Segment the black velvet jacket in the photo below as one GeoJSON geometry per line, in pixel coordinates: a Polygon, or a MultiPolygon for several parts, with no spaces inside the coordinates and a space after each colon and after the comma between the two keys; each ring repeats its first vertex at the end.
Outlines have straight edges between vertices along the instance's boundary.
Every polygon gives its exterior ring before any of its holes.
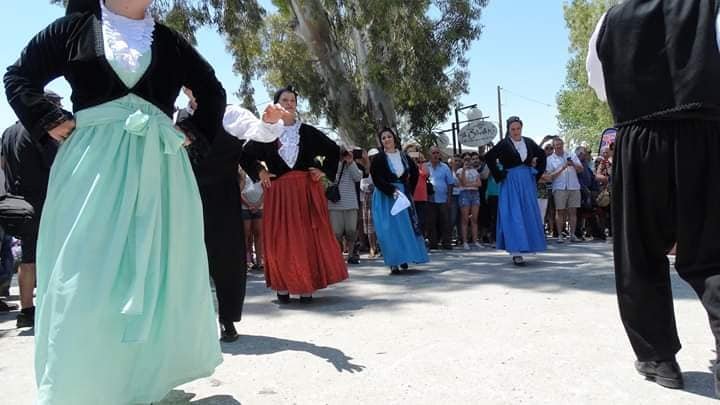
{"type": "Polygon", "coordinates": [[[544,151],[530,138],[524,137],[528,152],[526,160],[522,161],[520,155],[515,148],[510,138],[506,137],[485,154],[485,160],[493,176],[497,182],[503,181],[507,175],[507,170],[524,164],[531,167],[533,158],[537,158],[537,162],[535,167],[538,172],[536,176],[538,180],[545,171],[546,163],[546,156],[544,151]],[[498,159],[502,165],[502,170],[497,166],[498,159]]]}
{"type": "Polygon", "coordinates": [[[293,168],[289,167],[278,153],[280,142],[263,143],[255,141],[246,142],[242,159],[242,167],[247,169],[254,168],[254,170],[248,170],[248,174],[257,181],[258,162],[263,161],[267,165],[269,172],[279,177],[293,170],[307,170],[314,167],[322,170],[329,179],[334,179],[337,171],[340,158],[340,148],[335,142],[320,131],[312,126],[302,123],[299,129],[299,149],[297,159],[293,168]],[[321,166],[316,160],[318,156],[325,158],[321,166]]]}
{"type": "Polygon", "coordinates": [[[374,158],[370,167],[370,173],[374,184],[377,189],[389,196],[393,196],[396,188],[392,183],[402,183],[406,188],[406,196],[412,201],[414,191],[418,181],[419,175],[419,171],[417,166],[411,158],[404,152],[400,152],[402,157],[403,165],[405,169],[404,173],[399,178],[390,168],[387,156],[384,151],[380,151],[374,158]]]}
{"type": "Polygon", "coordinates": [[[199,106],[190,120],[199,128],[201,133],[211,137],[220,131],[226,103],[226,95],[212,68],[184,38],[166,26],[156,22],[151,50],[151,63],[142,77],[132,88],[128,88],[117,75],[105,57],[101,20],[97,12],[71,13],[55,21],[31,40],[16,63],[8,68],[3,80],[8,100],[20,120],[34,139],[44,141],[48,131],[71,115],[46,99],[43,90],[46,84],[58,77],[64,76],[71,86],[73,109],[77,111],[98,105],[132,93],[152,103],[171,117],[174,110],[174,103],[182,86],[192,89],[199,106]]]}

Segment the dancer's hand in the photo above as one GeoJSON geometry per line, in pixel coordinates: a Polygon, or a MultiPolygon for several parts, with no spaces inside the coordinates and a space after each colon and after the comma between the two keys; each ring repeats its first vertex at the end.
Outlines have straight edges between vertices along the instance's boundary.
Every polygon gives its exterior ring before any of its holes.
{"type": "Polygon", "coordinates": [[[317,182],[325,176],[325,174],[322,170],[315,168],[310,168],[309,171],[310,174],[312,179],[317,182]]]}
{"type": "Polygon", "coordinates": [[[75,120],[72,119],[61,122],[59,125],[48,131],[49,136],[55,140],[59,142],[63,142],[68,138],[75,128],[75,120]]]}
{"type": "Polygon", "coordinates": [[[271,179],[277,177],[276,175],[270,173],[266,170],[261,170],[259,173],[259,177],[263,188],[270,188],[271,184],[271,179]]]}
{"type": "Polygon", "coordinates": [[[281,105],[277,104],[271,104],[266,107],[263,113],[262,118],[263,122],[274,124],[281,120],[283,116],[287,114],[287,112],[281,105]]]}
{"type": "Polygon", "coordinates": [[[176,130],[184,134],[184,140],[182,146],[185,147],[191,144],[192,143],[192,139],[188,136],[186,130],[175,124],[174,127],[176,130]]]}

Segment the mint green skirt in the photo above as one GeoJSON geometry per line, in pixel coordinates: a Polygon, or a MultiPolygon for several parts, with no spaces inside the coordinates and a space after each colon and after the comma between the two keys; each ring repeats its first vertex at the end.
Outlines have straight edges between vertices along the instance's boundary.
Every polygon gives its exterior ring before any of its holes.
{"type": "Polygon", "coordinates": [[[37,303],[35,333],[36,343],[35,362],[39,405],[123,405],[159,401],[175,386],[211,374],[222,361],[211,295],[204,242],[201,204],[195,179],[182,144],[183,136],[173,128],[170,118],[150,103],[134,95],[129,96],[78,112],[76,130],[61,147],[52,168],[47,197],[41,221],[37,255],[37,303]]]}

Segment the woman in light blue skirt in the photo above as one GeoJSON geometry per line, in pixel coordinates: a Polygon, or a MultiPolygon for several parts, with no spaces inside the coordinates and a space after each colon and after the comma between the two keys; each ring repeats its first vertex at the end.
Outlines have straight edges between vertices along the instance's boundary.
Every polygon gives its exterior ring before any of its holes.
{"type": "Polygon", "coordinates": [[[424,263],[429,261],[422,233],[418,224],[417,217],[412,201],[413,193],[418,177],[418,169],[414,162],[400,149],[399,137],[388,127],[379,132],[379,139],[383,150],[376,155],[371,165],[370,171],[375,188],[372,199],[372,214],[376,235],[381,248],[385,264],[391,267],[391,274],[398,274],[402,271],[408,269],[408,263],[424,263]],[[396,201],[403,196],[409,200],[409,206],[393,216],[392,209],[396,201]]]}
{"type": "Polygon", "coordinates": [[[32,39],[17,63],[9,68],[5,78],[6,94],[21,121],[39,143],[51,137],[63,142],[53,165],[41,222],[37,253],[37,298],[35,366],[39,405],[126,405],[159,401],[175,386],[212,374],[221,359],[209,283],[207,259],[203,238],[202,210],[196,182],[183,146],[186,137],[174,128],[171,118],[175,99],[183,85],[194,90],[199,107],[192,119],[204,135],[220,131],[226,96],[209,65],[176,33],[154,21],[146,11],[150,0],[69,1],[68,13],[32,39]],[[74,116],[49,103],[42,94],[44,84],[63,74],[73,89],[74,116]]]}

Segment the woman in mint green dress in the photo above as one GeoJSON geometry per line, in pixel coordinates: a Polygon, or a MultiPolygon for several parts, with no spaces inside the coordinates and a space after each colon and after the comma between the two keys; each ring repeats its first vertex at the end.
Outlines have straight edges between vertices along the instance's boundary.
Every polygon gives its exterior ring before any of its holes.
{"type": "Polygon", "coordinates": [[[211,374],[222,360],[217,337],[203,237],[202,211],[197,186],[183,145],[186,137],[174,128],[171,119],[175,100],[183,84],[194,91],[199,107],[191,119],[204,135],[219,133],[226,101],[225,93],[207,62],[178,34],[156,22],[145,12],[151,0],[70,0],[67,13],[31,40],[16,63],[9,67],[4,79],[8,100],[36,142],[47,142],[48,136],[63,141],[53,166],[41,223],[37,257],[36,372],[39,404],[66,405],[123,405],[160,401],[173,387],[211,374]],[[61,75],[71,84],[74,115],[55,106],[43,97],[43,86],[61,75]]]}

